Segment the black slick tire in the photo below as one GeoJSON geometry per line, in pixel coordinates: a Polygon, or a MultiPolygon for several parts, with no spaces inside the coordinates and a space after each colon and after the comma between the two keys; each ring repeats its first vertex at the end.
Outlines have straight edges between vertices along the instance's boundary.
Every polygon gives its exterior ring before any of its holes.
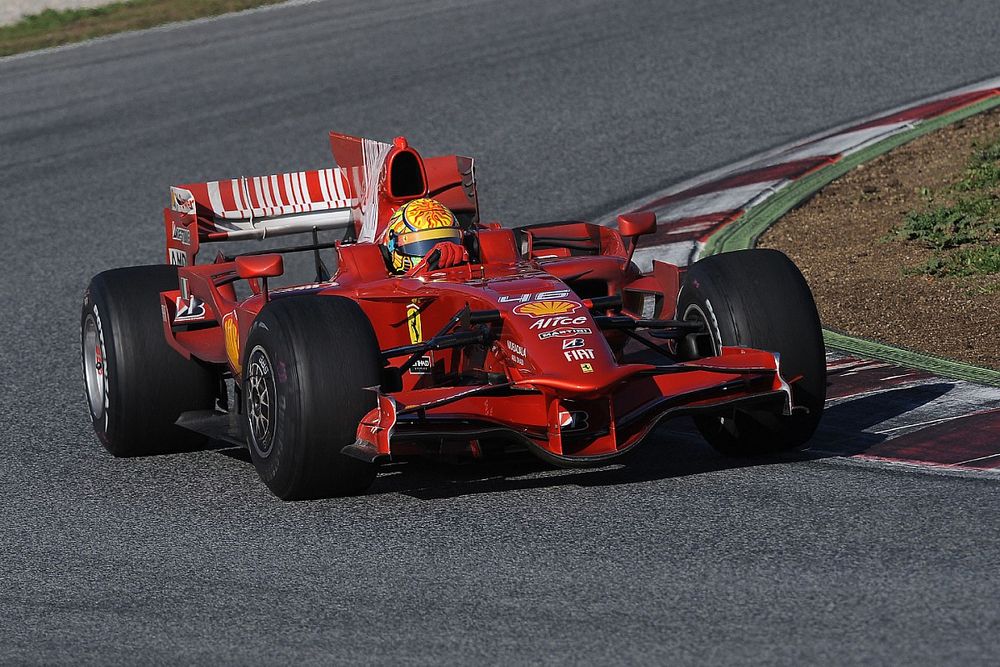
{"type": "Polygon", "coordinates": [[[160,292],[178,289],[177,268],[166,264],[115,269],[103,272],[93,278],[85,294],[81,317],[82,360],[90,415],[97,436],[107,450],[118,457],[138,456],[189,450],[204,445],[205,437],[175,426],[175,421],[184,411],[212,409],[218,392],[218,376],[196,360],[187,360],[166,342],[161,316],[160,292]]]}
{"type": "Polygon", "coordinates": [[[342,297],[297,295],[275,299],[266,305],[257,316],[248,335],[243,364],[242,392],[244,417],[250,455],[261,479],[278,498],[292,500],[361,494],[368,489],[376,475],[376,465],[343,455],[341,449],[355,440],[359,422],[376,404],[376,393],[369,389],[380,384],[381,357],[378,343],[370,321],[355,301],[342,297]]]}
{"type": "Polygon", "coordinates": [[[715,349],[720,345],[749,347],[779,353],[782,377],[791,381],[793,404],[802,409],[789,416],[757,411],[736,411],[725,417],[698,417],[694,420],[701,433],[712,446],[726,455],[747,456],[766,454],[803,447],[815,431],[821,416],[826,394],[826,372],[825,353],[819,316],[810,290],[798,268],[779,250],[753,249],[710,256],[695,263],[688,270],[678,297],[678,318],[706,321],[715,349]]]}

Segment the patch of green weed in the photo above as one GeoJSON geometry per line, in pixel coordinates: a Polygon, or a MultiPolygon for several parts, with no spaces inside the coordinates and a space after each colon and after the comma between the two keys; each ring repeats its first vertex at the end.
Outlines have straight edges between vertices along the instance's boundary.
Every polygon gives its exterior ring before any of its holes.
{"type": "Polygon", "coordinates": [[[960,180],[938,192],[922,186],[919,192],[926,208],[908,212],[895,231],[896,236],[935,251],[933,257],[922,265],[908,268],[906,272],[939,276],[943,275],[966,276],[1000,274],[1000,137],[983,147],[973,146],[975,149],[960,180]]]}

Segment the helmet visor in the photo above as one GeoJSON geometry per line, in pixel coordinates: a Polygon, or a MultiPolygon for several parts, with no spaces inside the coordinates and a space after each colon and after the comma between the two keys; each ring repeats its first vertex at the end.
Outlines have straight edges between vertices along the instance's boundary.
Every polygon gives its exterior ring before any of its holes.
{"type": "Polygon", "coordinates": [[[413,231],[399,235],[396,239],[395,250],[399,253],[414,257],[423,257],[439,243],[449,241],[460,244],[462,243],[462,233],[459,229],[452,227],[413,231]]]}

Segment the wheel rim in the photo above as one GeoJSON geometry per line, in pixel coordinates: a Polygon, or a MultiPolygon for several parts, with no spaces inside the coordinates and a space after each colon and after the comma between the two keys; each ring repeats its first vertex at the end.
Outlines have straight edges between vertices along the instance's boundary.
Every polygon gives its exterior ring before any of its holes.
{"type": "Polygon", "coordinates": [[[89,406],[95,420],[104,420],[107,404],[107,374],[105,348],[102,333],[93,315],[88,315],[84,323],[83,344],[83,350],[84,370],[89,406]]]}
{"type": "Polygon", "coordinates": [[[258,346],[249,355],[245,376],[246,413],[251,444],[261,458],[266,458],[271,453],[274,435],[276,390],[270,361],[262,347],[258,346]]]}
{"type": "Polygon", "coordinates": [[[708,333],[712,344],[714,357],[721,354],[721,337],[718,331],[718,326],[714,321],[714,316],[710,319],[701,306],[695,303],[690,303],[684,311],[682,318],[683,321],[696,321],[701,322],[708,333]]]}

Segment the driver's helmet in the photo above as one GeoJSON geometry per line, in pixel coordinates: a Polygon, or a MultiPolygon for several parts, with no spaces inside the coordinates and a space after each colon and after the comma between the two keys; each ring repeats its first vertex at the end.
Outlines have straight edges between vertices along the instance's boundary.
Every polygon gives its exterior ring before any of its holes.
{"type": "Polygon", "coordinates": [[[439,243],[447,241],[462,244],[463,237],[460,227],[453,213],[445,206],[433,199],[421,198],[407,202],[392,215],[384,234],[382,243],[388,253],[394,271],[401,272],[408,270],[414,266],[439,243]]]}

